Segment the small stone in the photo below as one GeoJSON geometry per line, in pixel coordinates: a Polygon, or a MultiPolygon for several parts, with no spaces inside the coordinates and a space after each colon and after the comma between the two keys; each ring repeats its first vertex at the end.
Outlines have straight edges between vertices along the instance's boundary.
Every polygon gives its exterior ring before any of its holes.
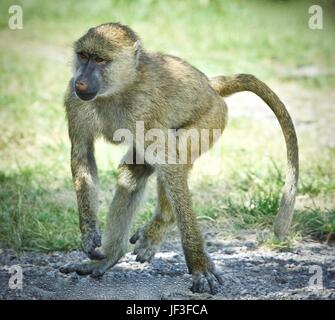
{"type": "Polygon", "coordinates": [[[227,248],[223,250],[223,253],[229,255],[234,254],[236,251],[234,249],[230,248],[227,248]]]}
{"type": "Polygon", "coordinates": [[[285,278],[281,277],[277,277],[276,276],[275,281],[280,284],[284,284],[288,282],[289,281],[285,278]]]}

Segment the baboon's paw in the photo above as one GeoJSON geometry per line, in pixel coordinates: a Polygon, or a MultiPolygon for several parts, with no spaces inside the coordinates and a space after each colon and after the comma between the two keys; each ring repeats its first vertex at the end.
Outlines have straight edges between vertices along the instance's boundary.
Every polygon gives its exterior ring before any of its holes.
{"type": "Polygon", "coordinates": [[[191,286],[191,291],[194,293],[202,293],[208,290],[209,288],[209,292],[214,295],[218,292],[218,289],[219,285],[223,285],[223,281],[221,277],[218,273],[214,272],[197,272],[192,275],[193,281],[192,288],[191,286]]]}
{"type": "Polygon", "coordinates": [[[158,246],[155,246],[154,245],[145,247],[135,248],[134,253],[134,254],[137,254],[136,259],[136,261],[143,263],[147,261],[148,262],[150,262],[154,256],[158,249],[158,246]],[[136,253],[135,252],[136,249],[136,253]]]}
{"type": "Polygon", "coordinates": [[[87,254],[90,259],[95,260],[101,260],[105,258],[105,256],[102,251],[101,248],[102,247],[95,247],[97,248],[92,248],[92,250],[88,251],[87,254]]]}
{"type": "Polygon", "coordinates": [[[83,250],[91,260],[100,260],[105,258],[105,257],[101,249],[101,236],[98,228],[95,228],[91,230],[86,232],[86,233],[83,237],[82,246],[83,250]]]}
{"type": "Polygon", "coordinates": [[[137,261],[142,263],[151,261],[155,254],[158,250],[159,248],[159,244],[156,244],[148,237],[146,235],[143,231],[143,229],[139,229],[139,230],[135,232],[135,234],[131,237],[130,242],[136,245],[132,254],[137,255],[136,260],[137,261]]]}
{"type": "Polygon", "coordinates": [[[64,273],[68,273],[75,272],[80,275],[86,275],[90,274],[93,277],[99,277],[103,275],[112,265],[107,259],[102,259],[104,260],[96,261],[85,261],[81,263],[70,263],[60,268],[60,272],[64,273]]]}
{"type": "Polygon", "coordinates": [[[143,233],[143,228],[139,228],[133,235],[130,239],[131,240],[129,240],[131,244],[135,244],[140,238],[143,233]]]}

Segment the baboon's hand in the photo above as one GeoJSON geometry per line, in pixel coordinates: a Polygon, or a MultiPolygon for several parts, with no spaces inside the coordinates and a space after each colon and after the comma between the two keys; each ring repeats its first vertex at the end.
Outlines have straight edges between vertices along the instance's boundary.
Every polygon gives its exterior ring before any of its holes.
{"type": "Polygon", "coordinates": [[[142,263],[147,262],[145,261],[150,262],[159,248],[159,245],[160,239],[154,239],[152,238],[153,234],[151,232],[151,237],[146,234],[146,229],[144,228],[139,228],[135,233],[129,240],[131,244],[135,244],[133,254],[136,255],[136,261],[138,261],[142,263]]]}
{"type": "Polygon", "coordinates": [[[60,268],[60,272],[64,273],[68,273],[75,272],[80,275],[86,275],[90,274],[93,277],[97,278],[102,276],[105,272],[116,264],[123,255],[125,253],[121,250],[115,251],[113,256],[109,256],[104,258],[100,260],[88,260],[78,263],[69,263],[60,268]]]}
{"type": "Polygon", "coordinates": [[[87,255],[90,259],[96,260],[100,260],[104,258],[105,257],[100,247],[101,247],[101,236],[98,227],[89,230],[84,233],[82,237],[82,246],[83,250],[87,255]]]}
{"type": "Polygon", "coordinates": [[[115,264],[114,261],[105,258],[99,261],[92,261],[92,260],[79,263],[69,263],[60,268],[60,272],[65,273],[70,273],[75,272],[80,275],[86,275],[90,274],[91,276],[96,278],[100,277],[110,268],[115,264]]]}
{"type": "Polygon", "coordinates": [[[205,272],[197,272],[192,274],[193,282],[191,289],[192,292],[197,293],[202,293],[206,291],[206,283],[207,283],[211,294],[215,295],[218,291],[218,284],[223,285],[223,281],[221,277],[217,272],[213,271],[209,272],[207,271],[205,272]]]}

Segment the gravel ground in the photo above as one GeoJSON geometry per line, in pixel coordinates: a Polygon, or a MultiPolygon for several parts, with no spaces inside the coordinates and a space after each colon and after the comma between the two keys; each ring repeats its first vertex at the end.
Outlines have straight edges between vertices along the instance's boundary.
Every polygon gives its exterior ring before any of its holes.
{"type": "Polygon", "coordinates": [[[24,252],[20,256],[9,250],[1,250],[0,259],[0,299],[325,299],[335,299],[335,250],[334,246],[313,242],[304,242],[296,243],[292,248],[284,250],[271,250],[257,245],[256,234],[242,235],[233,240],[223,240],[220,236],[219,229],[217,225],[212,231],[206,232],[207,248],[224,280],[224,284],[220,289],[218,294],[214,296],[207,294],[193,294],[189,289],[191,282],[191,278],[187,271],[180,244],[174,232],[151,262],[143,264],[135,261],[135,256],[129,253],[100,279],[94,279],[89,276],[80,276],[76,274],[70,274],[66,275],[59,272],[59,267],[69,262],[76,262],[86,258],[80,251],[42,253],[24,252]],[[8,284],[11,274],[2,267],[8,266],[21,265],[23,272],[23,289],[10,289],[8,284]],[[315,274],[315,268],[322,272],[322,288],[308,285],[315,274]]]}

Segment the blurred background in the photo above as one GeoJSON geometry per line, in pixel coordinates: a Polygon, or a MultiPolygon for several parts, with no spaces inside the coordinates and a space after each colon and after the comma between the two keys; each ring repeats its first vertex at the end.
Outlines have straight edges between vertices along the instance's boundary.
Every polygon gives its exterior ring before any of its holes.
{"type": "MultiPolygon", "coordinates": [[[[210,76],[237,73],[252,73],[270,85],[286,104],[296,126],[300,145],[301,175],[296,210],[289,241],[283,244],[270,239],[263,241],[271,247],[290,245],[291,241],[311,238],[330,243],[335,237],[335,125],[334,105],[335,97],[335,6],[333,1],[283,0],[188,0],[182,1],[126,0],[14,1],[2,0],[0,4],[0,230],[0,246],[23,250],[61,250],[79,248],[80,242],[76,201],[72,186],[70,168],[70,148],[63,104],[63,95],[71,74],[71,44],[90,27],[106,22],[119,22],[127,24],[139,34],[147,50],[164,52],[180,56],[210,76]],[[15,3],[23,8],[23,29],[10,30],[8,26],[8,8],[15,3]],[[315,30],[309,27],[309,6],[319,4],[323,10],[323,28],[315,30]]],[[[227,99],[230,117],[226,131],[216,147],[197,162],[191,176],[190,184],[193,194],[194,208],[199,220],[219,221],[223,223],[222,237],[233,237],[243,230],[267,230],[271,228],[284,178],[286,154],[283,137],[278,124],[267,106],[252,93],[242,93],[227,99]]],[[[117,164],[125,150],[98,141],[96,155],[101,185],[100,216],[102,225],[114,189],[117,164]]],[[[150,217],[155,204],[154,179],[148,186],[148,200],[137,217],[135,225],[142,224],[150,217]]]]}

